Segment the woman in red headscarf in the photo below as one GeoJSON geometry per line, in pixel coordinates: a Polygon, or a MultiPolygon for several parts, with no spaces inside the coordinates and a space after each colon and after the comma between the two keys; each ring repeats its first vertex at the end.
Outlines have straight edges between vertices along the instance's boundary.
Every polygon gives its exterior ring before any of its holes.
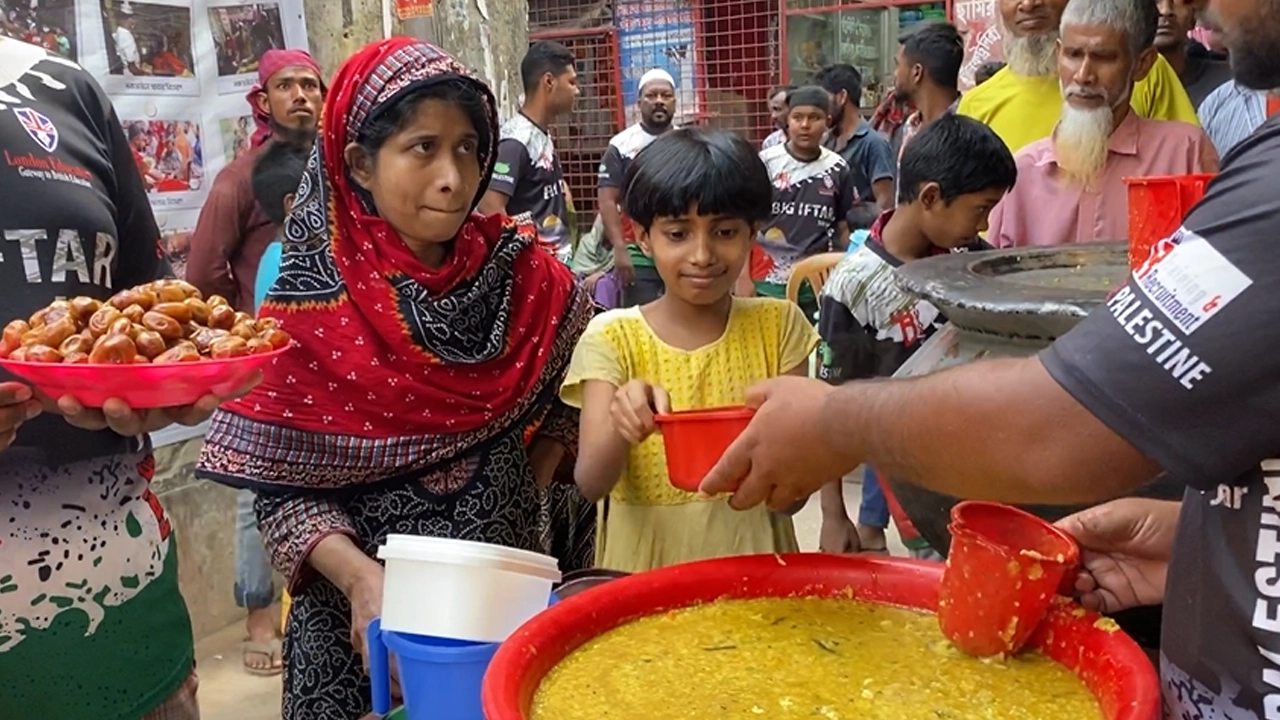
{"type": "Polygon", "coordinates": [[[574,346],[594,308],[567,268],[537,244],[536,231],[500,215],[485,217],[472,213],[493,172],[499,130],[492,93],[447,54],[413,39],[397,38],[369,45],[340,68],[324,107],[322,130],[284,230],[282,271],[262,310],[291,334],[297,345],[269,368],[259,389],[214,417],[198,469],[200,476],[256,491],[261,534],[277,568],[287,574],[293,599],[285,645],[284,718],[355,718],[370,710],[369,686],[356,654],[366,654],[365,627],[381,610],[382,567],[373,558],[377,545],[390,533],[445,536],[558,554],[563,570],[591,564],[595,509],[570,484],[553,483],[557,468],[576,448],[577,417],[556,396],[574,346]]]}

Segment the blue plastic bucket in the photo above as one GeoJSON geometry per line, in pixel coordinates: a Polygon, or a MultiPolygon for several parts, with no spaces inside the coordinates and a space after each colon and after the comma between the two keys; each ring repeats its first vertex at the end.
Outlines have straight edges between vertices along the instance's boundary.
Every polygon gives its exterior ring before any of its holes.
{"type": "MultiPolygon", "coordinates": [[[[484,720],[481,702],[481,688],[484,674],[500,643],[480,643],[381,630],[380,619],[374,619],[368,628],[369,660],[374,714],[385,715],[392,710],[390,663],[390,655],[395,654],[407,720],[484,720]]],[[[554,605],[559,599],[552,592],[548,605],[554,605]]]]}
{"type": "Polygon", "coordinates": [[[480,643],[381,631],[380,620],[375,619],[370,625],[368,636],[373,706],[375,714],[384,715],[391,711],[389,653],[395,654],[406,715],[409,720],[484,720],[480,698],[482,679],[499,643],[480,643]]]}

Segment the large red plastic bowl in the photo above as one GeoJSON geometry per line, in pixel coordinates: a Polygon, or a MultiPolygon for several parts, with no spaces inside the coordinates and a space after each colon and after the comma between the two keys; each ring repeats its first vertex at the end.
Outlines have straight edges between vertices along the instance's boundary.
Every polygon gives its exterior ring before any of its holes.
{"type": "MultiPolygon", "coordinates": [[[[716,599],[805,596],[842,598],[851,590],[859,600],[931,611],[936,610],[942,565],[902,559],[815,554],[745,556],[683,564],[615,580],[561,601],[525,623],[497,650],[483,682],[482,703],[486,720],[527,720],[535,691],[546,674],[559,662],[588,640],[637,618],[716,599]]],[[[1101,616],[1066,602],[1054,606],[1031,639],[1030,645],[1075,672],[1097,698],[1106,720],[1158,720],[1161,710],[1159,684],[1154,668],[1143,651],[1123,633],[1094,626],[1101,616]]]]}
{"type": "Polygon", "coordinates": [[[291,348],[285,347],[271,352],[228,359],[169,364],[98,365],[86,364],[49,364],[0,360],[0,366],[14,375],[27,381],[38,391],[54,399],[69,395],[88,408],[101,408],[107,399],[118,398],[134,409],[150,409],[191,405],[207,394],[229,395],[240,389],[254,373],[291,348]]]}
{"type": "Polygon", "coordinates": [[[1209,183],[1216,175],[1210,174],[1188,174],[1190,175],[1133,177],[1123,179],[1127,186],[1129,211],[1129,253],[1131,270],[1136,270],[1146,262],[1153,248],[1161,241],[1171,236],[1179,227],[1190,210],[1202,199],[1209,183]]]}

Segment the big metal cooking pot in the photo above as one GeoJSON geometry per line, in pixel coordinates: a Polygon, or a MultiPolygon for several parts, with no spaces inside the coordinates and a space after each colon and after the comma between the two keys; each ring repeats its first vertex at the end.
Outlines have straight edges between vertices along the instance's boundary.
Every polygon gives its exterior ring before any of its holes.
{"type": "MultiPolygon", "coordinates": [[[[1080,322],[1089,312],[1102,305],[1110,292],[1124,282],[1128,274],[1127,244],[1121,242],[1045,248],[1026,248],[945,255],[909,263],[898,270],[898,282],[905,290],[934,304],[951,322],[928,340],[897,372],[894,377],[918,376],[982,359],[1033,356],[1080,322]]],[[[930,545],[945,555],[951,542],[947,527],[955,498],[891,479],[891,488],[906,515],[930,545]]],[[[1159,608],[1141,608],[1116,615],[1122,626],[1145,647],[1159,647],[1159,608]]],[[[1172,500],[1181,499],[1184,486],[1159,477],[1133,494],[1139,496],[1172,500]]],[[[1052,522],[1086,506],[1025,505],[1021,508],[1052,522]]]]}

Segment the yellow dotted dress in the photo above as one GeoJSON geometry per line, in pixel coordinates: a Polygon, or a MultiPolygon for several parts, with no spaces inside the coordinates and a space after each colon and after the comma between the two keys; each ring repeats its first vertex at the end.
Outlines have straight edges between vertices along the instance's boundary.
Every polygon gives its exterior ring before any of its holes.
{"type": "MultiPolygon", "coordinates": [[[[614,310],[595,317],[578,343],[560,395],[566,404],[581,408],[585,381],[597,380],[619,386],[638,378],[667,390],[674,411],[743,405],[747,388],[760,381],[779,376],[805,364],[820,339],[797,305],[773,298],[739,298],[734,301],[725,333],[717,341],[692,351],[673,348],[657,337],[637,307],[614,310]]],[[[795,552],[798,548],[791,518],[759,507],[741,513],[730,508],[724,498],[704,498],[676,489],[668,482],[662,437],[657,433],[631,449],[619,482],[603,504],[598,528],[596,558],[598,567],[637,572],[693,560],[767,552],[795,552]]]]}

